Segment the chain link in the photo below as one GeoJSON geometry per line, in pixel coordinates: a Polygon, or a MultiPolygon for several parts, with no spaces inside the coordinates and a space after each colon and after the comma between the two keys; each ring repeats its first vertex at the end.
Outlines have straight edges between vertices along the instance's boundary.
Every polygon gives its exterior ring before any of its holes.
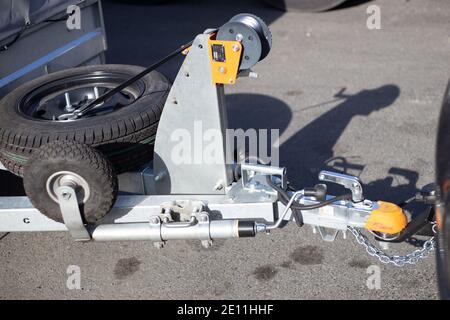
{"type": "MultiPolygon", "coordinates": [[[[406,255],[402,256],[395,255],[391,256],[387,254],[383,251],[370,242],[367,237],[355,228],[349,226],[348,229],[354,236],[357,242],[364,247],[369,255],[378,258],[381,263],[388,264],[392,264],[399,267],[402,267],[408,264],[414,265],[419,261],[428,257],[428,256],[435,248],[436,241],[434,236],[428,240],[424,242],[422,248],[416,250],[406,255]]],[[[436,228],[436,223],[432,221],[433,228],[433,232],[436,233],[435,226],[436,228]]]]}

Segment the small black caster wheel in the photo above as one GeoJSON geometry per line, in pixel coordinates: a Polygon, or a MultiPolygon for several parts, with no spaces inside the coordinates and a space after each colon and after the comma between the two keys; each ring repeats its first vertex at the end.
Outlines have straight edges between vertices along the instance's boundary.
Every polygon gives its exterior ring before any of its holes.
{"type": "Polygon", "coordinates": [[[54,141],[41,147],[33,153],[25,168],[23,180],[26,193],[32,203],[42,214],[55,221],[64,223],[58,202],[57,191],[60,186],[70,186],[75,190],[84,222],[92,224],[104,217],[111,209],[116,199],[118,191],[117,177],[111,164],[101,153],[88,145],[72,141],[54,141]]]}

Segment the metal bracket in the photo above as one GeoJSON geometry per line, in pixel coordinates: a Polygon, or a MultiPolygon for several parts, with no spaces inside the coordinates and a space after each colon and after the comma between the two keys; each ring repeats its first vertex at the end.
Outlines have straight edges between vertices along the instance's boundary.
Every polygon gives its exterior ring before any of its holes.
{"type": "Polygon", "coordinates": [[[325,171],[321,171],[319,174],[319,180],[329,182],[335,183],[343,186],[351,191],[352,195],[352,201],[356,203],[364,200],[363,190],[362,185],[360,181],[357,177],[352,176],[333,172],[325,171]]]}
{"type": "Polygon", "coordinates": [[[196,37],[176,78],[167,99],[160,119],[156,137],[154,152],[154,165],[156,194],[165,195],[173,194],[224,195],[226,189],[233,181],[233,175],[230,159],[227,159],[227,151],[231,149],[226,138],[227,120],[224,85],[214,85],[209,54],[209,43],[210,35],[203,34],[196,37]],[[207,142],[208,150],[214,150],[214,159],[207,159],[203,157],[205,132],[215,135],[213,140],[207,142]],[[179,156],[176,150],[183,150],[183,156],[179,156]],[[193,141],[194,149],[190,147],[193,141]]]}
{"type": "Polygon", "coordinates": [[[74,189],[68,186],[61,186],[56,191],[60,208],[64,222],[72,237],[77,241],[87,241],[91,240],[90,234],[87,230],[82,220],[77,197],[74,189]]]}
{"type": "Polygon", "coordinates": [[[254,164],[250,164],[243,163],[241,166],[242,184],[244,188],[247,188],[250,178],[256,174],[260,174],[280,177],[281,181],[281,185],[283,189],[287,189],[287,181],[286,168],[284,168],[262,165],[254,164]],[[254,175],[250,175],[251,172],[254,175]]]}

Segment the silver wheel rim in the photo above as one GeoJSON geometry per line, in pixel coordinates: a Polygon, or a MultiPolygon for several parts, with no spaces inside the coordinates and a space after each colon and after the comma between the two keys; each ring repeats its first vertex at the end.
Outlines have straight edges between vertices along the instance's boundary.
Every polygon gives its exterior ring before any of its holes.
{"type": "Polygon", "coordinates": [[[59,187],[66,186],[72,187],[76,191],[77,198],[80,204],[85,204],[89,200],[90,196],[90,190],[89,186],[87,182],[84,178],[77,174],[69,171],[61,171],[55,173],[48,178],[46,184],[46,189],[48,194],[52,200],[58,203],[58,199],[56,191],[59,187]]]}
{"type": "Polygon", "coordinates": [[[118,111],[132,104],[139,99],[145,90],[145,83],[139,81],[122,90],[116,94],[107,102],[97,106],[80,118],[75,116],[76,110],[86,105],[128,79],[128,75],[117,72],[104,72],[100,71],[81,75],[76,75],[65,77],[46,83],[30,92],[19,102],[18,111],[23,115],[36,121],[61,122],[81,120],[96,116],[104,115],[118,111]]]}

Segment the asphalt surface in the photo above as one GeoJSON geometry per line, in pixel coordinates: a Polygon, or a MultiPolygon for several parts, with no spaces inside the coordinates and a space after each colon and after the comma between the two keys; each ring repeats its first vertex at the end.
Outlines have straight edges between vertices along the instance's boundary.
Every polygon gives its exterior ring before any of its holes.
{"type": "MultiPolygon", "coordinates": [[[[299,187],[315,185],[318,171],[323,168],[332,168],[358,175],[366,185],[367,198],[400,201],[434,179],[435,135],[441,100],[449,77],[450,45],[450,2],[446,0],[410,1],[381,0],[363,3],[321,14],[281,13],[255,1],[227,1],[222,4],[191,0],[155,6],[104,1],[104,6],[109,42],[108,62],[147,65],[206,28],[219,25],[237,12],[254,12],[269,22],[275,43],[269,57],[255,67],[260,78],[240,80],[238,85],[227,89],[231,125],[236,127],[279,128],[281,133],[280,164],[287,166],[290,180],[299,187]],[[368,30],[366,9],[369,4],[380,5],[382,17],[382,30],[368,30]]],[[[75,299],[336,299],[437,299],[438,295],[434,255],[417,265],[400,268],[383,265],[367,255],[354,239],[340,237],[333,243],[324,242],[307,227],[300,229],[292,225],[283,230],[255,239],[219,241],[209,251],[192,241],[173,242],[160,252],[149,243],[74,243],[68,235],[58,233],[10,234],[0,241],[0,299],[62,298],[75,299]],[[81,290],[69,290],[66,286],[68,265],[78,265],[81,269],[81,290]],[[371,290],[366,286],[368,266],[375,264],[381,268],[381,290],[371,290]]],[[[415,249],[414,241],[390,246],[390,253],[404,253],[415,249]]],[[[172,80],[177,72],[177,63],[161,68],[172,80]]]]}

